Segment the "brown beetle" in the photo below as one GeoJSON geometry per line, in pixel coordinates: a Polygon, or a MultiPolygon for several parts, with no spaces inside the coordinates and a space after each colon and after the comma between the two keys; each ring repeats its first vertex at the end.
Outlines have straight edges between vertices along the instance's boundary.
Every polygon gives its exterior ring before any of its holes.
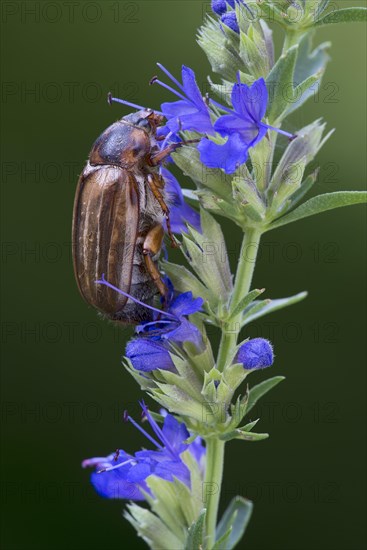
{"type": "Polygon", "coordinates": [[[108,282],[136,299],[149,305],[158,292],[164,297],[166,289],[157,266],[157,262],[161,249],[164,234],[163,223],[165,217],[171,242],[175,242],[170,230],[169,211],[165,201],[163,178],[158,173],[159,164],[180,144],[173,144],[160,151],[156,136],[157,126],[162,123],[163,117],[151,110],[147,109],[126,116],[106,129],[96,141],[89,156],[89,160],[79,179],[75,197],[72,234],[74,271],[80,292],[85,300],[112,320],[134,324],[151,319],[150,310],[109,288],[95,282],[104,275],[108,282]]]}

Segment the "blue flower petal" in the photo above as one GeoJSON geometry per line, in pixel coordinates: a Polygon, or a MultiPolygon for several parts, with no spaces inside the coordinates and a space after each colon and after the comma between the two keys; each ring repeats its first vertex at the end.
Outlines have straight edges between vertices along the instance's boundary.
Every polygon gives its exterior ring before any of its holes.
{"type": "Polygon", "coordinates": [[[178,421],[173,415],[167,414],[164,420],[162,431],[165,437],[169,443],[172,448],[179,454],[187,448],[187,444],[183,443],[190,435],[184,423],[178,421]]]}
{"type": "Polygon", "coordinates": [[[170,355],[166,347],[160,343],[147,338],[136,338],[127,343],[125,354],[129,359],[136,370],[147,372],[158,369],[174,371],[175,367],[170,355]]]}
{"type": "Polygon", "coordinates": [[[268,100],[268,92],[266,86],[265,80],[262,78],[254,82],[250,88],[250,89],[246,105],[247,110],[254,119],[259,122],[263,119],[266,113],[267,106],[268,100]]]}
{"type": "Polygon", "coordinates": [[[254,82],[250,87],[249,85],[236,83],[233,87],[231,97],[232,104],[236,112],[243,118],[252,120],[254,123],[259,124],[265,115],[268,101],[268,95],[266,85],[264,79],[262,78],[254,82]]]}
{"type": "Polygon", "coordinates": [[[193,455],[199,465],[201,463],[202,459],[205,455],[206,451],[206,448],[204,447],[202,439],[198,436],[189,446],[190,453],[193,455]]]}
{"type": "MultiPolygon", "coordinates": [[[[151,475],[155,475],[171,482],[176,477],[190,487],[190,473],[180,456],[185,450],[189,450],[199,465],[202,457],[205,453],[205,449],[199,437],[190,445],[183,443],[190,435],[185,425],[181,423],[170,414],[166,414],[163,427],[161,429],[151,416],[143,402],[142,404],[143,410],[160,443],[156,442],[157,450],[145,450],[139,451],[132,456],[121,450],[118,455],[112,454],[108,456],[85,460],[82,467],[96,466],[96,470],[91,477],[92,484],[100,495],[107,498],[115,498],[133,500],[145,500],[142,491],[151,493],[145,480],[151,475]],[[102,469],[109,469],[98,473],[102,469]]],[[[144,433],[154,444],[154,440],[129,417],[130,421],[144,433]]]]}
{"type": "Polygon", "coordinates": [[[201,334],[198,328],[183,317],[179,325],[173,330],[168,333],[161,334],[163,339],[171,341],[175,343],[182,344],[186,342],[192,342],[200,350],[203,346],[203,342],[201,334]]]}
{"type": "Polygon", "coordinates": [[[228,174],[234,173],[238,166],[246,162],[248,157],[248,150],[249,146],[247,140],[242,138],[241,133],[230,134],[226,143],[222,145],[217,144],[205,138],[199,144],[198,149],[200,153],[200,160],[206,165],[211,168],[219,168],[224,170],[228,174]]]}
{"type": "Polygon", "coordinates": [[[169,311],[179,317],[183,315],[189,315],[200,311],[204,302],[202,297],[194,298],[192,292],[183,293],[176,297],[170,306],[169,311]]]}
{"type": "Polygon", "coordinates": [[[200,110],[208,111],[208,108],[204,101],[201,93],[196,81],[194,70],[184,65],[182,67],[182,77],[183,87],[187,96],[197,107],[200,110]]]}
{"type": "MultiPolygon", "coordinates": [[[[161,105],[162,112],[167,119],[166,124],[171,131],[176,132],[183,130],[190,130],[205,133],[214,133],[211,121],[209,109],[201,94],[200,90],[197,84],[194,71],[188,67],[182,65],[182,76],[183,86],[179,85],[178,81],[164,68],[163,69],[173,82],[180,87],[179,93],[173,89],[168,87],[175,94],[180,97],[180,101],[170,102],[166,102],[161,105]]],[[[155,80],[161,85],[167,87],[163,82],[155,80]]]]}
{"type": "Polygon", "coordinates": [[[167,125],[171,131],[176,133],[181,130],[196,131],[200,133],[213,134],[214,130],[209,114],[198,111],[196,111],[191,114],[183,114],[179,112],[173,117],[167,121],[167,125]]]}
{"type": "Polygon", "coordinates": [[[165,182],[165,190],[168,197],[168,202],[170,210],[170,220],[171,228],[174,233],[178,233],[187,232],[187,227],[185,223],[186,222],[190,223],[197,231],[201,232],[200,217],[199,213],[186,203],[183,196],[181,188],[178,182],[171,172],[162,167],[161,172],[165,182]]]}
{"type": "Polygon", "coordinates": [[[142,462],[144,463],[139,463],[131,467],[127,475],[127,480],[132,483],[139,483],[144,480],[152,473],[152,469],[149,465],[149,464],[142,462]]]}
{"type": "Polygon", "coordinates": [[[140,501],[145,499],[139,488],[133,483],[126,480],[125,473],[120,470],[113,470],[109,472],[103,472],[99,473],[95,472],[91,474],[91,481],[98,494],[103,497],[113,499],[123,499],[140,501]]]}
{"type": "Polygon", "coordinates": [[[226,0],[212,0],[211,5],[212,10],[219,15],[221,15],[227,11],[227,4],[226,0]]]}
{"type": "Polygon", "coordinates": [[[188,469],[182,461],[178,460],[177,461],[163,462],[157,463],[154,474],[168,481],[173,481],[173,478],[176,477],[188,485],[190,482],[190,473],[188,469]]]}
{"type": "Polygon", "coordinates": [[[239,26],[237,20],[236,14],[233,10],[232,12],[228,12],[223,14],[221,17],[221,22],[223,23],[230,28],[236,33],[239,34],[240,31],[239,26]]]}
{"type": "Polygon", "coordinates": [[[197,112],[196,106],[189,102],[185,100],[181,100],[173,102],[166,102],[160,105],[163,113],[166,118],[177,117],[184,115],[189,115],[197,112]]]}
{"type": "Polygon", "coordinates": [[[245,132],[256,132],[256,136],[258,133],[258,126],[250,119],[241,117],[235,114],[231,115],[224,115],[220,117],[215,121],[214,126],[215,131],[219,134],[224,137],[228,136],[229,134],[233,134],[245,132]]]}
{"type": "Polygon", "coordinates": [[[273,364],[274,358],[273,349],[271,344],[268,340],[261,338],[255,338],[244,343],[239,350],[236,357],[236,361],[243,364],[243,366],[246,370],[259,369],[269,367],[273,364]]]}

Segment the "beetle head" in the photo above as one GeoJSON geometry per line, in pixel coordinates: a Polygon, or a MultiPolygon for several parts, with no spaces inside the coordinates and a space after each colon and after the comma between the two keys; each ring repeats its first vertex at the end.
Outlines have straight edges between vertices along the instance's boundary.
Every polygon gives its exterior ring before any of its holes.
{"type": "Polygon", "coordinates": [[[155,135],[157,127],[163,122],[164,118],[162,115],[156,113],[150,109],[144,109],[128,115],[121,119],[125,121],[144,130],[149,134],[153,134],[155,135]]]}

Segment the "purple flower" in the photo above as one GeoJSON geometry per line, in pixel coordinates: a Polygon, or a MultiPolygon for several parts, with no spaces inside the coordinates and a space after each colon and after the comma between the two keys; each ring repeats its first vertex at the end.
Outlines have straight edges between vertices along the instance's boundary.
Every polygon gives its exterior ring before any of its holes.
{"type": "MultiPolygon", "coordinates": [[[[166,298],[165,309],[160,310],[154,307],[144,303],[129,294],[124,292],[107,281],[103,274],[101,279],[96,281],[96,284],[102,284],[123,295],[135,302],[153,311],[156,319],[141,324],[136,327],[136,332],[141,338],[137,339],[133,349],[134,357],[141,367],[137,370],[143,370],[148,371],[153,370],[150,366],[143,368],[142,362],[145,356],[149,357],[146,346],[146,339],[157,341],[165,341],[180,345],[188,341],[192,342],[198,349],[201,349],[203,342],[201,334],[197,327],[187,320],[186,316],[200,311],[204,302],[201,297],[194,298],[191,292],[182,293],[176,296],[170,281],[168,285],[168,295],[166,298]],[[139,361],[136,356],[140,356],[139,361]],[[139,345],[140,341],[140,350],[138,349],[139,345]]],[[[166,356],[164,364],[168,366],[167,358],[166,356]]],[[[162,354],[157,360],[163,360],[162,354]]],[[[160,351],[164,354],[164,350],[155,350],[160,351]]]]}
{"type": "Polygon", "coordinates": [[[233,11],[225,13],[221,16],[221,22],[223,23],[230,28],[235,32],[239,34],[240,31],[236,15],[237,14],[233,11]]]}
{"type": "MultiPolygon", "coordinates": [[[[229,6],[234,9],[236,4],[236,3],[241,4],[243,4],[252,17],[252,18],[256,18],[254,14],[248,5],[242,0],[212,0],[212,4],[211,5],[212,9],[216,14],[221,15],[225,14],[227,11],[229,6]]],[[[238,32],[240,31],[236,31],[234,32],[238,32]]],[[[227,12],[230,13],[232,12],[227,12]]]]}
{"type": "Polygon", "coordinates": [[[174,371],[175,367],[167,348],[163,343],[146,338],[136,338],[127,343],[125,353],[126,357],[130,360],[134,368],[139,371],[149,372],[158,369],[174,371]]]}
{"type": "Polygon", "coordinates": [[[268,340],[261,338],[255,338],[244,343],[239,350],[236,357],[236,362],[241,363],[246,370],[259,369],[269,367],[273,364],[274,358],[273,349],[271,344],[268,340]]]}
{"type": "Polygon", "coordinates": [[[178,182],[171,172],[164,168],[162,168],[161,173],[166,184],[165,189],[167,193],[170,212],[170,218],[171,228],[174,233],[178,233],[187,232],[187,227],[185,222],[187,222],[193,226],[197,231],[201,232],[200,219],[199,213],[186,203],[183,196],[181,188],[178,182]]]}
{"type": "Polygon", "coordinates": [[[168,307],[167,312],[164,312],[167,318],[159,319],[141,324],[136,327],[137,334],[156,340],[165,340],[179,345],[190,340],[199,350],[202,346],[202,337],[200,332],[196,326],[189,322],[186,316],[197,312],[201,310],[203,303],[203,298],[194,298],[191,291],[177,295],[177,297],[171,297],[168,303],[168,307]]]}
{"type": "Polygon", "coordinates": [[[182,85],[163,65],[157,64],[161,69],[179,89],[178,91],[156,78],[152,79],[151,83],[157,83],[170,91],[180,98],[180,101],[162,103],[161,107],[163,115],[167,118],[167,126],[171,132],[176,133],[182,130],[188,130],[212,134],[213,130],[208,106],[202,96],[196,81],[194,71],[190,68],[182,65],[182,85]]]}
{"type": "Polygon", "coordinates": [[[211,168],[221,168],[228,174],[233,173],[238,166],[246,162],[248,157],[248,150],[262,140],[269,129],[274,130],[290,138],[295,136],[263,123],[262,120],[266,113],[268,97],[265,81],[262,77],[250,86],[240,83],[240,77],[238,73],[238,82],[233,85],[231,98],[233,110],[228,109],[212,101],[212,103],[222,109],[226,110],[228,114],[219,117],[214,124],[214,129],[223,137],[228,138],[224,144],[218,144],[206,138],[202,139],[198,146],[202,162],[211,168]]]}
{"type": "Polygon", "coordinates": [[[212,0],[211,5],[212,10],[219,15],[220,15],[224,14],[227,10],[229,4],[233,9],[235,5],[235,0],[212,0]]]}
{"type": "Polygon", "coordinates": [[[190,436],[185,424],[181,423],[172,415],[166,414],[162,428],[153,419],[144,403],[141,403],[144,415],[148,421],[154,433],[154,438],[129,416],[127,418],[157,449],[139,451],[134,454],[129,454],[121,450],[106,457],[100,457],[84,460],[81,466],[86,467],[95,466],[96,470],[91,477],[91,482],[100,495],[107,498],[135,500],[145,500],[142,491],[150,493],[146,480],[152,474],[168,481],[173,481],[175,477],[190,487],[190,471],[182,460],[181,454],[188,449],[198,463],[202,468],[205,449],[200,438],[196,438],[194,442],[190,444],[184,443],[190,436]]]}

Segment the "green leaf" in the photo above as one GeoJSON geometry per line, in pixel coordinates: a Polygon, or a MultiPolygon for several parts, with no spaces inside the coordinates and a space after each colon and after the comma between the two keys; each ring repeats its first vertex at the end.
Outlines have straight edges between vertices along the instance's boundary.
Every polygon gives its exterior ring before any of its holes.
{"type": "Polygon", "coordinates": [[[129,512],[124,512],[124,517],[131,523],[138,533],[145,541],[152,550],[159,550],[163,548],[178,548],[182,547],[182,541],[172,533],[164,522],[148,510],[141,507],[135,504],[131,504],[127,506],[129,512]]]}
{"type": "Polygon", "coordinates": [[[310,31],[301,40],[299,44],[299,48],[294,75],[295,83],[299,85],[309,78],[311,76],[324,71],[330,58],[328,50],[331,46],[331,42],[323,42],[313,50],[313,38],[316,31],[310,31]]]}
{"type": "Polygon", "coordinates": [[[232,527],[229,527],[229,528],[225,534],[217,540],[215,544],[214,545],[212,550],[227,550],[228,548],[228,540],[230,536],[232,531],[232,527]]]}
{"type": "Polygon", "coordinates": [[[311,97],[318,94],[320,81],[325,71],[327,63],[330,59],[328,52],[331,42],[325,42],[319,45],[316,49],[312,50],[312,42],[314,30],[305,34],[299,43],[299,47],[294,74],[294,91],[293,98],[287,110],[287,116],[293,112],[306,102],[311,97]]]}
{"type": "Polygon", "coordinates": [[[240,496],[236,496],[231,502],[222,517],[218,525],[216,533],[216,540],[218,541],[227,535],[227,534],[230,529],[230,534],[226,541],[224,546],[218,548],[225,550],[233,550],[244,534],[252,514],[253,506],[252,502],[240,496]]]}
{"type": "Polygon", "coordinates": [[[280,299],[276,299],[268,301],[264,301],[254,302],[252,305],[253,309],[248,312],[249,313],[245,312],[243,320],[242,326],[244,326],[263,316],[283,308],[297,303],[307,297],[307,292],[302,292],[290,297],[280,299]],[[258,305],[260,307],[255,307],[258,305]]]}
{"type": "Polygon", "coordinates": [[[339,192],[329,193],[314,197],[309,200],[288,214],[273,222],[267,227],[266,231],[291,223],[300,219],[314,215],[326,211],[341,207],[367,202],[367,192],[363,191],[343,191],[339,192]]]}
{"type": "Polygon", "coordinates": [[[253,408],[259,399],[273,388],[283,380],[286,378],[282,376],[276,376],[264,381],[250,389],[246,414],[253,408]]]}
{"type": "Polygon", "coordinates": [[[204,530],[205,525],[206,509],[203,509],[197,521],[193,523],[190,527],[188,531],[188,537],[185,546],[185,550],[200,550],[203,548],[204,530]]]}
{"type": "Polygon", "coordinates": [[[282,187],[292,187],[292,184],[296,184],[296,187],[300,187],[305,167],[315,156],[325,142],[330,137],[330,133],[323,138],[323,135],[326,125],[318,119],[297,132],[297,137],[290,142],[277,165],[271,180],[268,191],[268,199],[272,198],[275,203],[282,202],[274,195],[279,193],[282,187]]]}
{"type": "Polygon", "coordinates": [[[362,7],[353,7],[351,8],[345,8],[338,10],[333,11],[325,15],[315,23],[315,26],[321,26],[331,24],[341,23],[358,22],[363,22],[367,21],[367,9],[362,7]]]}
{"type": "Polygon", "coordinates": [[[204,186],[214,191],[216,195],[225,199],[230,195],[231,187],[231,177],[225,174],[222,170],[216,169],[211,169],[205,166],[200,160],[200,155],[198,150],[194,147],[182,147],[173,154],[173,158],[176,165],[182,170],[184,174],[190,177],[194,182],[198,182],[204,186]]]}
{"type": "Polygon", "coordinates": [[[232,311],[228,317],[227,320],[231,320],[232,319],[244,311],[245,308],[254,300],[266,290],[264,289],[255,289],[247,294],[247,295],[240,300],[237,305],[232,311]]]}
{"type": "Polygon", "coordinates": [[[213,296],[210,290],[199,281],[199,279],[187,269],[184,266],[171,263],[163,260],[161,264],[164,271],[170,278],[176,290],[183,292],[192,291],[195,298],[199,296],[209,303],[213,300],[213,296]]]}
{"type": "Polygon", "coordinates": [[[319,0],[319,3],[316,10],[316,19],[319,19],[320,15],[326,10],[330,2],[330,0],[319,0]]]}
{"type": "Polygon", "coordinates": [[[284,93],[289,89],[293,91],[294,75],[295,65],[297,57],[298,45],[292,47],[283,55],[279,59],[267,77],[266,82],[269,93],[268,109],[267,114],[270,124],[274,124],[289,107],[289,99],[288,94],[284,93]]]}
{"type": "Polygon", "coordinates": [[[318,177],[319,169],[318,167],[314,172],[307,176],[307,178],[302,182],[301,186],[290,198],[290,202],[288,208],[290,210],[297,205],[313,186],[318,177]]]}
{"type": "Polygon", "coordinates": [[[226,26],[222,26],[217,20],[212,17],[207,17],[205,23],[199,30],[197,40],[199,45],[204,51],[208,58],[213,70],[232,82],[236,80],[236,74],[238,69],[243,67],[243,63],[238,54],[238,46],[239,36],[226,26]]]}
{"type": "Polygon", "coordinates": [[[178,480],[171,482],[158,477],[154,475],[147,476],[146,482],[154,497],[150,503],[152,510],[170,529],[176,536],[184,541],[183,531],[182,527],[188,526],[183,510],[189,501],[190,497],[190,492],[186,490],[187,486],[182,487],[178,480]]]}
{"type": "Polygon", "coordinates": [[[270,434],[266,433],[261,433],[247,432],[242,428],[238,428],[230,432],[227,432],[219,436],[220,439],[224,441],[229,441],[234,439],[238,439],[246,441],[260,441],[268,438],[270,434]]]}
{"type": "Polygon", "coordinates": [[[227,251],[223,234],[220,226],[209,213],[201,208],[201,221],[202,233],[197,232],[193,227],[189,226],[189,233],[182,236],[183,246],[186,251],[191,266],[205,286],[210,290],[213,298],[210,303],[211,309],[214,311],[217,305],[229,297],[232,287],[232,275],[230,271],[227,251]]]}
{"type": "Polygon", "coordinates": [[[255,301],[249,305],[243,313],[242,322],[242,326],[249,323],[249,319],[253,320],[254,319],[263,315],[261,312],[266,308],[273,302],[269,299],[265,299],[267,300],[255,301]]]}

